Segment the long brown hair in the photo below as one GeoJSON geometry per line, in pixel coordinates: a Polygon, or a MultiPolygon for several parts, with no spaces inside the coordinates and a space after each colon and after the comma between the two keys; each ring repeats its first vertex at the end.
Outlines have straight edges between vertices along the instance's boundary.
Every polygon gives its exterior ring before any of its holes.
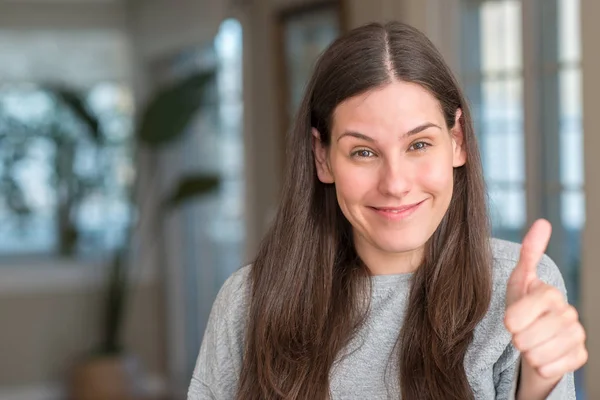
{"type": "Polygon", "coordinates": [[[414,275],[403,328],[399,333],[401,394],[403,399],[473,399],[473,394],[468,382],[463,363],[475,327],[487,312],[491,295],[491,258],[489,242],[489,226],[481,164],[468,107],[453,75],[432,43],[419,31],[404,24],[394,22],[383,25],[374,23],[352,30],[335,41],[319,59],[307,88],[287,144],[287,166],[280,207],[275,219],[260,248],[251,270],[251,293],[244,356],[238,390],[238,400],[278,399],[311,400],[329,398],[329,375],[333,362],[363,323],[368,312],[371,285],[367,268],[357,255],[352,242],[351,227],[338,206],[334,186],[321,183],[317,177],[311,142],[311,127],[317,128],[325,145],[330,143],[332,117],[335,107],[346,99],[389,83],[395,79],[419,84],[438,99],[448,127],[453,127],[457,108],[462,109],[461,122],[467,155],[467,164],[454,170],[454,188],[450,206],[436,231],[426,244],[424,259],[414,275]]]}

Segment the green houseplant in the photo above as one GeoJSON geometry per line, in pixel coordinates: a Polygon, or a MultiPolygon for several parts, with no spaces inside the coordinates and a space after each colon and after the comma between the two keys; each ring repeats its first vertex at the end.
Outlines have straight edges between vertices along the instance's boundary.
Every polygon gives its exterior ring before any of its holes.
{"type": "MultiPolygon", "coordinates": [[[[141,111],[140,118],[135,134],[136,145],[145,147],[157,154],[165,147],[181,139],[193,119],[201,110],[206,98],[206,88],[214,77],[214,72],[211,71],[190,76],[172,85],[159,89],[141,111]]],[[[126,243],[124,248],[117,251],[114,255],[108,282],[108,293],[106,302],[105,329],[104,338],[98,352],[107,354],[118,353],[123,348],[120,337],[128,286],[128,278],[125,260],[128,251],[126,243]]],[[[155,217],[159,220],[155,226],[159,225],[165,211],[172,210],[184,202],[211,192],[219,183],[219,177],[213,175],[196,174],[181,176],[174,189],[162,202],[162,209],[157,210],[155,217]]],[[[137,194],[134,186],[132,192],[131,201],[135,202],[137,194]]],[[[135,226],[130,226],[130,236],[136,233],[135,226]]]]}
{"type": "MultiPolygon", "coordinates": [[[[122,340],[122,334],[128,299],[132,288],[128,264],[130,240],[122,246],[114,252],[108,272],[105,290],[104,311],[101,338],[97,348],[77,366],[72,384],[72,394],[74,399],[84,400],[93,399],[128,399],[135,398],[135,384],[122,340]]],[[[183,137],[193,119],[202,109],[207,97],[207,88],[214,79],[214,70],[193,75],[156,91],[140,111],[134,137],[136,147],[144,147],[157,156],[163,148],[172,144],[183,137]]],[[[161,203],[160,209],[152,216],[155,220],[155,226],[160,226],[166,212],[174,209],[184,202],[206,194],[215,189],[219,183],[219,177],[214,175],[196,174],[188,174],[179,178],[172,192],[161,203]]],[[[94,118],[84,106],[81,100],[71,92],[63,90],[53,92],[62,99],[85,124],[90,126],[90,130],[96,125],[94,118]]],[[[137,191],[139,187],[136,182],[131,189],[131,201],[134,205],[138,195],[137,191]]],[[[130,225],[128,237],[131,239],[136,233],[136,226],[130,225]]]]}

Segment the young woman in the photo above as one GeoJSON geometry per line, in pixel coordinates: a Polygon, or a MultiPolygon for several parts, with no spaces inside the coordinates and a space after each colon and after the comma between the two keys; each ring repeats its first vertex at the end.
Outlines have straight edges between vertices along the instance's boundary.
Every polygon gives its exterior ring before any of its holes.
{"type": "Polygon", "coordinates": [[[555,264],[544,254],[551,230],[546,220],[536,221],[521,246],[490,238],[482,169],[468,106],[452,74],[435,48],[424,35],[403,23],[372,24],[355,29],[334,42],[317,62],[288,142],[288,165],[280,208],[255,260],[229,278],[219,293],[212,310],[189,391],[189,400],[210,399],[408,399],[575,399],[572,372],[586,362],[585,334],[574,308],[568,305],[563,280],[555,264]]]}

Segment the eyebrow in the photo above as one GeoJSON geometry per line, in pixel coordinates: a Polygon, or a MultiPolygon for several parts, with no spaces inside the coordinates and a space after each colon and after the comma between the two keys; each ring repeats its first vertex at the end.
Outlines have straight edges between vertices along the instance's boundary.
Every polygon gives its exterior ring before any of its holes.
{"type": "MultiPolygon", "coordinates": [[[[419,133],[429,128],[434,127],[440,129],[442,128],[435,124],[429,122],[420,125],[414,128],[402,135],[402,139],[419,133]]],[[[370,142],[376,142],[373,138],[358,132],[350,131],[345,131],[337,140],[337,141],[346,136],[354,137],[360,139],[370,142]]]]}

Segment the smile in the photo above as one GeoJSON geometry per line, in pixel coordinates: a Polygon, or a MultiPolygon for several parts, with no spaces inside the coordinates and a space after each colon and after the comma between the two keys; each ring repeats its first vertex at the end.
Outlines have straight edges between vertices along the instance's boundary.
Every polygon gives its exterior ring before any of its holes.
{"type": "Polygon", "coordinates": [[[413,214],[426,200],[419,201],[421,202],[408,205],[397,207],[368,207],[373,210],[379,215],[387,219],[392,220],[401,220],[406,218],[413,214]]]}

